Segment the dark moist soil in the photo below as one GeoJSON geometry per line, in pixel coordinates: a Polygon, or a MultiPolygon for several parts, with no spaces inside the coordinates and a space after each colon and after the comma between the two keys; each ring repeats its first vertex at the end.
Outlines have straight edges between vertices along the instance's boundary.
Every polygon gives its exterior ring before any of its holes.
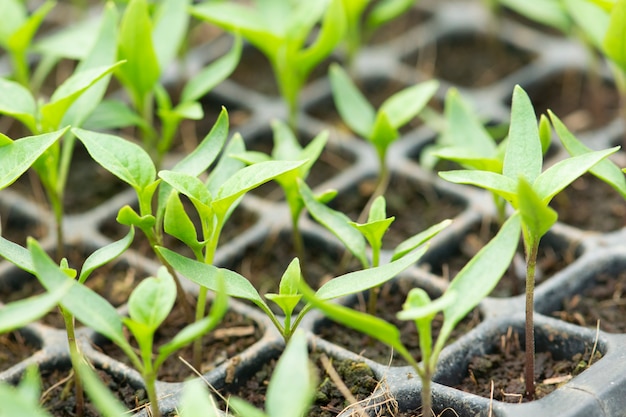
{"type": "Polygon", "coordinates": [[[590,174],[586,174],[575,181],[562,192],[555,196],[551,203],[551,207],[558,211],[560,221],[572,226],[586,230],[602,232],[612,232],[626,226],[626,202],[614,189],[604,182],[590,174]]]}
{"type": "Polygon", "coordinates": [[[594,78],[579,71],[570,69],[549,77],[544,77],[534,84],[524,87],[531,99],[537,115],[545,114],[549,108],[566,124],[571,131],[578,132],[585,131],[605,126],[619,115],[619,96],[614,85],[598,78],[594,78]]]}
{"type": "MultiPolygon", "coordinates": [[[[510,332],[507,336],[503,335],[502,342],[498,344],[495,352],[472,358],[468,366],[468,375],[455,388],[491,399],[491,385],[493,380],[493,399],[499,401],[510,403],[528,402],[524,396],[525,389],[524,378],[525,355],[520,345],[518,333],[510,332]]],[[[552,392],[560,386],[589,367],[589,361],[593,352],[593,363],[603,357],[599,351],[593,351],[593,346],[589,346],[588,351],[577,353],[568,358],[554,358],[551,352],[536,352],[535,363],[535,399],[540,399],[552,392]]]]}
{"type": "Polygon", "coordinates": [[[3,205],[0,205],[0,230],[2,237],[20,245],[24,247],[26,246],[27,238],[29,236],[35,237],[37,239],[42,239],[47,233],[46,227],[35,219],[29,218],[21,213],[18,208],[7,207],[3,205]]]}
{"type": "MultiPolygon", "coordinates": [[[[424,263],[425,267],[435,274],[440,275],[445,279],[452,280],[458,273],[471,259],[482,248],[494,237],[498,230],[495,223],[484,224],[476,224],[469,232],[460,238],[459,246],[449,253],[443,259],[429,260],[424,263]]],[[[578,245],[574,242],[563,248],[551,244],[545,236],[540,243],[536,268],[535,285],[538,285],[574,261],[578,255],[577,251],[578,245]]],[[[508,297],[523,294],[525,290],[525,259],[522,241],[511,265],[492,292],[490,297],[508,297]]]]}
{"type": "Polygon", "coordinates": [[[594,277],[595,284],[570,298],[563,299],[562,309],[553,313],[554,316],[566,321],[586,327],[596,328],[598,321],[601,330],[611,333],[626,333],[626,304],[624,296],[626,285],[626,270],[616,274],[604,272],[594,277]]]}
{"type": "Polygon", "coordinates": [[[33,344],[28,340],[18,331],[14,331],[0,335],[0,372],[5,370],[31,356],[38,350],[40,346],[33,344]]]}
{"type": "MultiPolygon", "coordinates": [[[[240,353],[252,345],[262,337],[262,331],[253,320],[244,317],[232,311],[228,311],[219,326],[203,337],[203,367],[197,371],[204,373],[211,370],[228,359],[240,353]]],[[[171,356],[164,362],[159,371],[158,376],[159,381],[174,382],[181,382],[196,374],[178,358],[181,357],[191,364],[192,360],[192,345],[189,345],[171,356]]],[[[155,335],[155,349],[168,342],[189,323],[185,321],[180,309],[175,309],[168,317],[164,323],[157,331],[155,335]]],[[[97,347],[104,353],[132,367],[133,366],[123,352],[114,344],[107,342],[97,347]]],[[[135,340],[131,337],[131,344],[135,347],[137,346],[135,340]]]]}
{"type": "Polygon", "coordinates": [[[494,83],[531,62],[534,57],[532,53],[507,43],[497,38],[471,32],[452,34],[439,39],[435,42],[403,57],[402,61],[409,65],[414,66],[426,73],[431,74],[436,78],[443,79],[457,85],[465,87],[482,87],[494,83]]]}
{"type": "MultiPolygon", "coordinates": [[[[316,391],[315,400],[306,417],[334,417],[350,404],[346,400],[326,372],[321,358],[324,354],[317,352],[312,352],[309,359],[314,363],[318,376],[319,384],[316,391]]],[[[352,395],[359,401],[369,396],[377,387],[379,383],[376,379],[371,369],[364,363],[347,360],[340,360],[333,358],[329,358],[334,368],[347,388],[351,391],[352,395]]],[[[264,409],[266,390],[276,364],[276,360],[271,360],[266,363],[252,376],[238,386],[228,386],[220,390],[223,397],[236,396],[244,399],[259,408],[264,409]]],[[[225,406],[222,400],[218,400],[220,406],[223,410],[225,406]]]]}
{"type": "MultiPolygon", "coordinates": [[[[76,400],[74,394],[72,372],[67,370],[45,370],[41,372],[42,386],[42,395],[40,401],[42,406],[54,417],[72,417],[76,416],[75,408],[76,400]]],[[[133,388],[127,379],[119,377],[115,377],[100,369],[94,369],[100,379],[117,398],[129,409],[133,410],[144,405],[147,401],[145,390],[133,388]]],[[[101,415],[86,396],[85,410],[84,417],[100,417],[101,415]]]]}
{"type": "MultiPolygon", "coordinates": [[[[330,320],[326,320],[316,328],[316,333],[326,340],[344,347],[353,352],[380,363],[395,366],[406,366],[407,362],[397,353],[393,354],[390,347],[368,336],[330,320]]],[[[395,285],[387,284],[382,287],[377,303],[376,316],[396,326],[400,331],[402,342],[407,348],[415,360],[421,361],[421,351],[419,347],[419,336],[414,322],[410,320],[399,320],[395,315],[400,311],[408,293],[413,286],[409,283],[402,281],[395,285]]],[[[476,308],[457,325],[447,343],[451,343],[480,323],[480,313],[476,308]]],[[[437,338],[443,322],[443,317],[440,313],[433,321],[433,341],[437,338]]],[[[365,296],[362,301],[355,309],[365,312],[365,296]]]]}
{"type": "MultiPolygon", "coordinates": [[[[463,202],[448,195],[443,194],[430,185],[413,180],[403,176],[392,175],[387,192],[385,192],[387,216],[394,216],[395,219],[383,239],[383,249],[393,249],[401,242],[433,225],[446,219],[452,219],[463,211],[464,207],[463,202]]],[[[345,214],[355,222],[358,218],[375,188],[376,181],[373,177],[362,180],[354,187],[340,193],[329,205],[345,214]]]]}

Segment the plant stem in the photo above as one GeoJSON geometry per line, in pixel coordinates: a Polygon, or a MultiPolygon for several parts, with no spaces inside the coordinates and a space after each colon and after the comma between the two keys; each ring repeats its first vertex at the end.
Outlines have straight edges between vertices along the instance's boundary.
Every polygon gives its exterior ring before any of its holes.
{"type": "Polygon", "coordinates": [[[82,417],[84,414],[84,394],[82,384],[78,370],[79,362],[82,358],[76,339],[75,332],[74,317],[70,312],[66,310],[61,306],[58,307],[63,317],[65,324],[70,355],[70,359],[74,370],[73,380],[74,378],[75,395],[76,417],[82,417]]]}
{"type": "Polygon", "coordinates": [[[152,417],[161,417],[161,413],[159,407],[155,384],[156,380],[156,372],[152,371],[145,375],[144,374],[144,379],[146,391],[150,404],[150,409],[152,417]]]}
{"type": "Polygon", "coordinates": [[[431,383],[431,376],[427,373],[426,377],[422,379],[421,401],[422,405],[422,417],[432,417],[434,414],[432,410],[431,383]]]}
{"type": "Polygon", "coordinates": [[[379,155],[379,163],[380,169],[377,181],[376,187],[367,202],[359,216],[357,220],[358,223],[363,223],[366,221],[370,208],[374,201],[377,197],[385,194],[387,190],[390,180],[390,172],[385,161],[385,155],[379,155]]]}
{"type": "Polygon", "coordinates": [[[529,245],[527,257],[526,292],[526,304],[525,311],[526,315],[525,328],[525,354],[526,358],[525,363],[525,395],[528,400],[533,400],[535,391],[534,376],[535,343],[534,330],[534,295],[535,273],[536,263],[538,251],[538,240],[532,239],[532,243],[529,245]]]}

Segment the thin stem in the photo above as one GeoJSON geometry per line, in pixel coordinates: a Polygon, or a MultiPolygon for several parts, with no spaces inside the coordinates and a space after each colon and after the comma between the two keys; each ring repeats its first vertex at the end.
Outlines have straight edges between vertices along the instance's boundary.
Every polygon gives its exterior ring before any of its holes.
{"type": "Polygon", "coordinates": [[[30,81],[30,75],[29,66],[27,60],[27,55],[25,51],[21,50],[22,51],[14,51],[10,55],[13,62],[14,73],[14,77],[16,81],[25,87],[30,90],[29,79],[30,81]]]}
{"type": "Polygon", "coordinates": [[[380,169],[375,190],[371,195],[359,216],[357,220],[358,223],[364,223],[366,220],[371,206],[376,198],[386,193],[390,180],[390,172],[385,162],[385,155],[379,155],[379,163],[380,169]]]}
{"type": "MultiPolygon", "coordinates": [[[[368,313],[372,315],[376,315],[378,295],[380,291],[380,285],[369,290],[368,308],[368,313]]],[[[380,254],[381,247],[379,246],[376,247],[372,246],[372,263],[371,267],[373,268],[379,266],[380,254]]]]}
{"type": "Polygon", "coordinates": [[[84,414],[84,395],[82,383],[80,376],[77,370],[82,356],[81,355],[76,339],[75,333],[74,316],[69,312],[59,305],[59,309],[63,317],[65,324],[70,355],[70,357],[74,371],[73,379],[74,379],[76,409],[75,411],[77,417],[82,417],[84,414]]]}
{"type": "MultiPolygon", "coordinates": [[[[204,317],[204,313],[206,308],[206,299],[208,291],[207,287],[201,286],[200,285],[196,307],[195,322],[201,321],[204,317]]],[[[202,359],[202,337],[199,337],[194,341],[193,346],[192,363],[195,369],[201,371],[202,359]]]]}
{"type": "Polygon", "coordinates": [[[535,388],[534,381],[534,364],[535,348],[534,325],[534,295],[535,273],[536,263],[538,251],[538,241],[533,240],[529,247],[527,258],[526,291],[526,304],[525,311],[526,315],[525,330],[525,354],[526,358],[525,369],[525,395],[528,400],[534,399],[535,388]]]}
{"type": "Polygon", "coordinates": [[[422,405],[422,416],[426,417],[430,417],[434,416],[432,408],[432,401],[431,390],[432,392],[431,383],[431,376],[427,373],[426,377],[422,379],[421,401],[422,405]]]}
{"type": "Polygon", "coordinates": [[[161,417],[161,414],[158,402],[158,397],[157,397],[155,384],[156,380],[156,372],[152,371],[144,375],[144,379],[146,392],[150,403],[150,410],[153,417],[161,417]]]}

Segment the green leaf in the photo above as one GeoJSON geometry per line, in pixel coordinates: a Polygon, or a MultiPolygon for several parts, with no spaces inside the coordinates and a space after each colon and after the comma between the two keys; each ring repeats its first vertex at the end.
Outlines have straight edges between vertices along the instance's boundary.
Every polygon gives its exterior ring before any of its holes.
{"type": "Polygon", "coordinates": [[[536,180],[533,185],[533,189],[545,204],[548,204],[553,197],[572,182],[608,156],[619,150],[620,146],[600,151],[591,152],[569,158],[558,162],[542,173],[536,180]]]}
{"type": "Polygon", "coordinates": [[[403,306],[403,310],[397,313],[398,320],[426,320],[431,322],[435,315],[439,312],[444,310],[457,301],[458,295],[455,291],[448,290],[441,296],[432,302],[426,291],[420,288],[412,288],[409,292],[403,306]]]}
{"type": "Polygon", "coordinates": [[[186,212],[180,199],[178,193],[170,193],[165,212],[164,221],[164,229],[166,233],[178,239],[194,250],[194,253],[201,245],[198,240],[196,228],[186,212]]]}
{"type": "Polygon", "coordinates": [[[422,247],[412,252],[397,260],[381,266],[352,272],[335,278],[327,282],[319,288],[315,295],[319,300],[328,300],[364,291],[378,286],[393,278],[406,269],[417,262],[423,255],[426,251],[428,247],[422,247]]]}
{"type": "Polygon", "coordinates": [[[495,173],[502,173],[502,161],[498,158],[487,158],[484,153],[477,153],[472,149],[462,147],[450,146],[436,149],[431,153],[438,158],[455,162],[467,169],[483,171],[489,171],[495,173]]]}
{"type": "Polygon", "coordinates": [[[213,199],[206,187],[198,178],[192,175],[180,172],[163,170],[159,172],[159,177],[166,183],[180,193],[190,198],[196,207],[198,208],[200,203],[208,208],[202,211],[209,216],[210,206],[213,199]]]}
{"type": "Polygon", "coordinates": [[[126,251],[134,239],[134,229],[132,226],[126,236],[119,240],[111,243],[94,251],[84,262],[78,281],[80,283],[84,283],[88,276],[97,268],[108,263],[126,251]]]}
{"type": "Polygon", "coordinates": [[[414,0],[382,0],[373,3],[372,9],[366,18],[365,23],[366,28],[371,31],[403,14],[415,4],[414,0]]]}
{"type": "Polygon", "coordinates": [[[626,0],[617,0],[611,11],[609,24],[603,43],[604,51],[607,56],[620,68],[622,72],[626,73],[626,0]]]}
{"type": "Polygon", "coordinates": [[[576,25],[582,29],[583,34],[585,34],[593,46],[600,50],[603,50],[603,42],[609,23],[610,15],[598,5],[594,4],[594,1],[584,0],[565,0],[563,4],[576,25]]]}
{"type": "Polygon", "coordinates": [[[124,337],[122,329],[122,322],[114,307],[102,297],[85,286],[77,283],[66,275],[48,256],[35,239],[29,238],[28,243],[28,248],[31,253],[36,275],[41,283],[47,290],[52,292],[61,287],[65,286],[70,279],[73,284],[61,301],[61,305],[66,309],[82,323],[105,336],[120,346],[129,344],[124,337]]]}
{"type": "Polygon", "coordinates": [[[0,3],[0,15],[3,16],[3,23],[0,27],[0,45],[2,45],[6,48],[11,35],[18,30],[21,25],[26,21],[28,12],[26,6],[22,0],[6,0],[1,2],[0,3]]]}
{"type": "Polygon", "coordinates": [[[550,123],[548,118],[543,114],[540,116],[539,127],[539,136],[541,144],[542,155],[545,155],[549,148],[551,143],[552,131],[550,123]]]}
{"type": "Polygon", "coordinates": [[[214,400],[205,388],[203,388],[206,384],[199,379],[194,379],[185,381],[182,392],[179,409],[179,417],[218,417],[221,415],[214,400]]]}
{"type": "Polygon", "coordinates": [[[73,127],[72,132],[82,141],[92,158],[102,166],[114,175],[130,185],[139,192],[151,186],[156,177],[156,170],[151,158],[140,146],[115,135],[106,134],[89,131],[73,127]]]}
{"type": "Polygon", "coordinates": [[[65,296],[73,283],[72,281],[68,281],[65,285],[60,286],[52,291],[39,295],[4,304],[0,310],[0,334],[5,333],[24,326],[39,319],[60,303],[61,299],[65,296]]]}
{"type": "Polygon", "coordinates": [[[165,69],[175,58],[184,40],[187,33],[189,18],[187,10],[191,0],[165,0],[158,3],[156,8],[152,33],[152,43],[154,46],[159,68],[165,69]]]}
{"type": "Polygon", "coordinates": [[[521,177],[518,186],[519,210],[525,228],[532,237],[534,241],[538,241],[552,226],[557,220],[558,216],[555,210],[548,206],[546,202],[535,192],[530,184],[521,177]]]}
{"type": "Polygon", "coordinates": [[[213,291],[218,291],[220,278],[224,281],[224,293],[229,296],[233,297],[246,299],[265,309],[268,309],[265,302],[248,279],[233,271],[196,261],[183,256],[166,248],[160,247],[155,248],[173,268],[182,275],[194,282],[213,291]]]}
{"type": "Polygon", "coordinates": [[[164,267],[160,267],[156,277],[148,277],[141,281],[131,294],[128,301],[128,309],[131,320],[140,324],[145,325],[152,333],[158,328],[168,316],[172,309],[176,300],[176,285],[173,278],[164,267]]]}
{"type": "Polygon", "coordinates": [[[28,367],[24,378],[17,387],[9,383],[5,382],[0,384],[0,402],[3,406],[0,409],[0,417],[7,417],[22,416],[26,415],[30,417],[51,417],[48,413],[40,407],[38,402],[41,383],[37,371],[37,365],[32,365],[28,367]],[[36,393],[37,397],[34,399],[32,393],[36,393]]]}
{"type": "Polygon", "coordinates": [[[392,262],[404,256],[419,246],[423,244],[435,236],[441,231],[447,227],[452,223],[452,220],[446,219],[439,223],[430,227],[427,229],[407,239],[399,244],[394,251],[392,258],[392,262]]]}
{"type": "Polygon", "coordinates": [[[237,172],[232,176],[220,187],[213,203],[214,210],[218,213],[226,213],[233,203],[247,192],[281,175],[297,169],[307,161],[267,161],[243,168],[237,172]]]}
{"type": "Polygon", "coordinates": [[[50,99],[50,102],[41,107],[41,122],[44,130],[58,129],[66,112],[73,103],[89,88],[116,68],[120,66],[123,62],[121,61],[114,64],[88,69],[75,73],[59,86],[55,91],[50,99]]]}
{"type": "Polygon", "coordinates": [[[30,47],[33,37],[43,22],[47,14],[53,9],[56,4],[56,1],[49,0],[42,5],[23,22],[16,31],[14,31],[8,39],[6,48],[14,52],[24,52],[30,47]]]}
{"type": "Polygon", "coordinates": [[[119,211],[116,220],[121,224],[129,226],[135,226],[142,230],[146,231],[151,228],[155,225],[155,220],[154,216],[150,215],[140,216],[134,209],[127,205],[124,205],[119,211]]]}
{"type": "Polygon", "coordinates": [[[218,161],[216,166],[211,172],[205,183],[207,188],[213,196],[215,195],[223,184],[245,165],[243,162],[231,156],[243,153],[245,150],[245,146],[243,138],[239,133],[235,133],[226,146],[222,153],[221,157],[218,161]]]}
{"type": "Polygon", "coordinates": [[[29,90],[18,83],[0,77],[0,112],[16,119],[23,123],[32,133],[38,133],[36,122],[37,109],[35,100],[29,90]]]}
{"type": "Polygon", "coordinates": [[[236,397],[229,397],[229,405],[235,413],[236,417],[272,417],[240,398],[236,397]]]}
{"type": "Polygon", "coordinates": [[[511,121],[505,157],[504,156],[503,174],[508,177],[516,181],[521,175],[531,184],[541,173],[543,161],[541,145],[537,123],[534,110],[531,102],[525,91],[517,85],[514,90],[511,113],[511,121]]]}
{"type": "Polygon", "coordinates": [[[354,84],[348,74],[337,64],[331,64],[329,71],[329,75],[335,104],[342,119],[351,129],[363,138],[368,138],[373,130],[376,117],[376,111],[354,84]]]}
{"type": "Polygon", "coordinates": [[[143,129],[148,129],[146,122],[133,110],[126,104],[118,100],[111,99],[101,101],[83,124],[85,128],[95,130],[109,130],[126,127],[137,126],[143,129]]]}
{"type": "Polygon", "coordinates": [[[85,389],[89,396],[89,400],[94,404],[96,409],[101,413],[103,417],[123,417],[128,415],[128,411],[116,396],[112,392],[99,378],[86,362],[81,361],[78,366],[77,370],[84,385],[85,389]]]}
{"type": "Polygon", "coordinates": [[[291,316],[294,309],[302,297],[298,292],[299,284],[301,277],[301,273],[300,264],[298,258],[294,258],[290,263],[281,278],[279,286],[279,294],[267,294],[264,296],[277,304],[287,316],[291,316]]]}
{"type": "Polygon", "coordinates": [[[91,16],[62,28],[58,31],[47,35],[33,44],[32,50],[40,54],[66,58],[76,60],[80,60],[84,59],[95,43],[98,35],[98,29],[101,25],[103,15],[91,16]]]}
{"type": "MultiPolygon", "coordinates": [[[[301,51],[297,56],[296,67],[301,70],[306,79],[309,73],[333,51],[335,47],[342,39],[346,30],[345,21],[345,17],[343,9],[342,0],[330,0],[330,4],[326,7],[326,11],[317,37],[311,46],[301,51]]],[[[316,2],[305,2],[308,3],[318,3],[316,2]]]]}
{"type": "Polygon", "coordinates": [[[366,243],[362,234],[357,230],[350,226],[350,219],[343,213],[334,210],[317,200],[310,189],[302,180],[299,184],[300,194],[309,212],[314,219],[325,227],[337,237],[346,247],[361,263],[365,267],[369,264],[366,253],[366,243]]]}
{"type": "Polygon", "coordinates": [[[500,0],[501,4],[517,12],[533,21],[537,22],[541,24],[556,28],[566,34],[570,32],[571,23],[570,19],[560,0],[500,0]]]}
{"type": "Polygon", "coordinates": [[[475,185],[493,192],[501,196],[510,202],[514,202],[516,193],[517,180],[503,175],[491,172],[483,171],[453,170],[454,171],[439,172],[438,175],[448,181],[455,183],[475,185]]]}
{"type": "Polygon", "coordinates": [[[131,0],[123,15],[119,31],[118,59],[128,61],[115,73],[121,82],[131,94],[136,108],[143,109],[145,99],[152,91],[160,76],[160,70],[158,60],[154,48],[152,38],[152,24],[148,10],[147,0],[131,0]]]}
{"type": "MultiPolygon", "coordinates": [[[[589,172],[596,176],[610,185],[622,195],[626,200],[626,179],[618,166],[607,158],[602,160],[592,167],[589,172]]],[[[575,156],[582,155],[593,151],[577,139],[567,128],[558,117],[548,110],[549,115],[556,131],[563,145],[571,156],[575,156]]]]}
{"type": "Polygon", "coordinates": [[[367,139],[373,144],[377,151],[380,159],[384,159],[386,155],[389,145],[399,137],[399,131],[393,127],[386,112],[378,112],[374,126],[372,131],[367,139]]]}
{"type": "MultiPolygon", "coordinates": [[[[26,137],[1,146],[0,147],[0,186],[0,190],[10,185],[22,175],[28,168],[32,166],[39,157],[54,143],[67,132],[68,128],[54,132],[35,136],[26,137]]],[[[3,138],[8,139],[3,134],[3,138]]]]}
{"type": "Polygon", "coordinates": [[[237,66],[240,60],[242,52],[242,41],[240,37],[236,36],[233,46],[229,52],[223,56],[208,65],[186,83],[181,94],[181,102],[185,102],[196,101],[205,95],[217,85],[230,76],[237,66]]]}
{"type": "Polygon", "coordinates": [[[404,89],[396,93],[383,102],[378,112],[386,112],[390,125],[397,129],[409,122],[412,119],[424,108],[435,94],[439,86],[438,80],[429,80],[404,89]]]}
{"type": "Polygon", "coordinates": [[[30,252],[25,248],[1,236],[0,237],[0,256],[1,256],[21,269],[32,274],[35,274],[35,269],[30,252]]]}
{"type": "Polygon", "coordinates": [[[307,340],[304,332],[296,330],[279,359],[267,389],[266,402],[266,410],[271,417],[291,417],[304,415],[313,402],[317,386],[317,378],[309,361],[307,340]]]}

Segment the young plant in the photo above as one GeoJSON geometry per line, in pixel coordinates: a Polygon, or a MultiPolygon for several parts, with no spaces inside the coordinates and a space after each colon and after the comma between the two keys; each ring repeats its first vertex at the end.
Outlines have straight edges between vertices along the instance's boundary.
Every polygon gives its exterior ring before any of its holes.
{"type": "Polygon", "coordinates": [[[241,54],[241,41],[236,39],[233,47],[229,53],[204,68],[185,84],[178,104],[174,106],[170,95],[159,81],[161,76],[173,60],[185,39],[189,18],[187,11],[190,0],[166,0],[158,3],[151,17],[147,0],[131,0],[124,13],[119,29],[118,57],[127,61],[125,65],[117,70],[115,74],[130,96],[132,109],[120,101],[111,100],[103,102],[95,116],[98,118],[90,120],[89,128],[116,128],[130,126],[139,126],[144,148],[150,153],[158,167],[161,163],[163,157],[170,149],[179,125],[183,119],[199,120],[204,117],[203,110],[198,100],[220,82],[227,78],[237,65],[241,54]],[[160,131],[156,130],[155,115],[159,118],[160,131]]]}
{"type": "MultiPolygon", "coordinates": [[[[84,324],[108,338],[122,349],[133,365],[142,375],[152,414],[156,417],[161,417],[156,389],[156,379],[160,365],[172,354],[210,331],[219,324],[227,308],[227,299],[220,287],[224,284],[217,283],[217,294],[209,314],[201,320],[186,326],[168,342],[158,347],[154,354],[154,333],[168,316],[176,300],[176,286],[171,276],[163,266],[155,277],[145,278],[132,292],[128,303],[129,317],[120,317],[115,308],[103,298],[83,285],[74,282],[68,293],[61,301],[62,310],[66,311],[84,324]],[[140,353],[137,354],[124,335],[123,324],[131,332],[138,344],[140,353]]],[[[71,280],[64,269],[56,265],[47,255],[35,240],[30,239],[28,244],[36,275],[48,291],[54,291],[71,280]]],[[[70,339],[70,354],[73,366],[76,370],[75,379],[80,375],[78,370],[83,359],[75,339],[70,339]]]]}
{"type": "MultiPolygon", "coordinates": [[[[156,248],[161,256],[178,272],[203,288],[215,290],[221,276],[225,282],[225,291],[227,295],[248,300],[255,304],[267,315],[286,341],[290,339],[300,322],[313,306],[307,303],[298,313],[295,309],[302,296],[299,290],[299,284],[302,280],[299,261],[296,257],[288,266],[280,281],[279,294],[267,294],[266,297],[277,305],[283,312],[283,318],[276,315],[248,279],[233,271],[188,258],[166,248],[156,248]]],[[[364,291],[381,285],[415,263],[427,251],[426,243],[431,236],[422,236],[421,240],[413,242],[413,246],[395,260],[382,266],[349,273],[334,278],[328,281],[317,290],[316,295],[320,300],[328,300],[364,291]]]]}
{"type": "MultiPolygon", "coordinates": [[[[420,163],[432,170],[439,159],[455,162],[465,169],[487,171],[501,174],[503,165],[506,146],[506,138],[498,144],[456,89],[452,88],[447,93],[445,104],[445,126],[437,139],[436,144],[425,149],[422,153],[420,163]]],[[[547,152],[551,139],[551,133],[549,122],[543,114],[540,119],[540,126],[539,131],[543,156],[547,152]]],[[[506,200],[492,192],[498,222],[500,226],[506,219],[506,200]]]]}
{"type": "Polygon", "coordinates": [[[408,10],[416,3],[415,0],[385,0],[381,1],[359,0],[343,0],[343,2],[346,18],[346,34],[345,38],[347,59],[348,66],[351,67],[362,45],[378,28],[400,16],[408,10]]]}
{"type": "MultiPolygon", "coordinates": [[[[139,214],[128,205],[119,210],[117,219],[119,223],[136,226],[143,231],[156,255],[174,278],[177,273],[155,248],[163,245],[163,232],[180,240],[192,250],[198,260],[211,264],[218,246],[220,235],[227,220],[246,192],[282,175],[288,175],[299,168],[306,161],[269,161],[242,168],[244,163],[228,156],[244,152],[243,139],[237,134],[223,150],[228,130],[228,116],[224,109],[214,127],[195,150],[171,169],[158,172],[149,155],[140,147],[117,136],[75,129],[74,133],[84,144],[91,156],[103,167],[134,188],[137,193],[139,205],[139,214]],[[179,193],[190,199],[199,215],[202,229],[198,231],[183,207],[179,193]],[[223,155],[205,183],[198,178],[216,159],[222,150],[223,155]],[[158,189],[157,210],[153,211],[152,200],[158,189]]],[[[200,287],[194,315],[183,293],[179,282],[176,278],[181,303],[190,321],[200,321],[204,316],[207,288],[200,287]]],[[[194,366],[200,369],[201,355],[201,340],[194,344],[194,366]]]]}
{"type": "Polygon", "coordinates": [[[368,208],[376,197],[385,193],[390,179],[390,171],[386,159],[389,146],[400,136],[399,129],[421,112],[438,89],[438,82],[434,80],[427,81],[407,88],[391,96],[376,111],[354,84],[347,73],[338,64],[332,64],[329,73],[334,101],[340,115],[349,128],[357,134],[371,143],[376,151],[379,163],[379,170],[376,188],[372,194],[363,213],[367,212],[368,208]]]}
{"type": "Polygon", "coordinates": [[[489,190],[501,196],[520,212],[522,223],[522,233],[526,258],[526,316],[525,333],[526,343],[525,394],[528,399],[534,399],[534,326],[533,321],[535,268],[540,240],[557,220],[557,214],[549,205],[552,198],[572,182],[611,154],[617,151],[619,147],[579,155],[558,162],[542,173],[542,146],[533,107],[527,95],[521,87],[516,86],[513,95],[510,130],[504,158],[502,174],[480,170],[470,171],[464,170],[440,172],[441,177],[451,182],[475,185],[489,190]]]}
{"type": "MultiPolygon", "coordinates": [[[[306,184],[300,182],[300,192],[307,209],[313,218],[337,237],[361,264],[364,269],[379,267],[382,247],[382,239],[395,218],[386,216],[386,204],[384,196],[377,196],[370,208],[367,223],[352,222],[346,215],[327,206],[316,198],[306,184]],[[371,262],[368,257],[366,245],[369,244],[371,251],[371,262]]],[[[405,240],[396,247],[391,259],[397,260],[416,247],[431,239],[450,224],[452,220],[445,220],[405,240]]],[[[370,291],[368,303],[368,310],[369,314],[375,314],[379,287],[377,286],[370,291]]]]}
{"type": "MultiPolygon", "coordinates": [[[[134,232],[132,228],[129,233],[123,238],[99,249],[92,253],[85,261],[79,276],[75,269],[70,268],[66,259],[62,259],[58,268],[66,275],[67,279],[63,285],[50,285],[42,271],[37,268],[37,261],[33,258],[32,251],[44,252],[31,237],[29,246],[30,251],[0,236],[0,255],[23,270],[36,276],[49,293],[33,298],[46,303],[29,312],[23,310],[33,303],[33,299],[14,302],[9,305],[9,312],[13,310],[17,314],[25,314],[21,317],[13,317],[13,324],[23,322],[26,318],[45,314],[44,305],[57,298],[59,308],[65,324],[68,343],[74,369],[78,366],[81,356],[75,333],[75,319],[74,314],[66,305],[67,299],[74,296],[75,286],[68,286],[67,281],[73,282],[75,280],[82,286],[91,273],[97,268],[110,262],[126,250],[130,245],[134,237],[134,232]]],[[[78,372],[74,372],[74,380],[76,403],[76,414],[82,417],[84,410],[83,388],[78,372]]]]}
{"type": "Polygon", "coordinates": [[[342,0],[324,0],[309,2],[294,2],[279,0],[259,1],[252,7],[232,2],[206,2],[192,8],[191,13],[200,19],[214,24],[229,32],[238,33],[267,57],[273,69],[280,93],[287,105],[289,125],[295,129],[298,107],[298,96],[309,75],[322,61],[328,57],[344,35],[345,27],[345,19],[342,0]],[[313,30],[321,19],[321,23],[317,37],[312,44],[308,44],[313,30]]]}
{"type": "MultiPolygon", "coordinates": [[[[115,49],[116,37],[115,24],[117,17],[114,7],[110,6],[105,8],[97,36],[92,48],[78,65],[74,73],[57,88],[46,103],[32,95],[30,91],[19,83],[0,77],[0,112],[19,121],[34,135],[57,132],[68,125],[80,126],[91,112],[95,109],[105,92],[111,74],[122,62],[115,63],[115,49]]],[[[62,141],[55,141],[33,165],[45,190],[55,216],[57,233],[57,259],[63,258],[63,199],[73,151],[75,138],[68,133],[62,141]]]]}
{"type": "Polygon", "coordinates": [[[431,382],[436,369],[440,354],[456,325],[491,292],[507,269],[512,259],[518,244],[520,231],[520,216],[516,214],[506,221],[496,236],[471,259],[452,281],[442,296],[432,301],[426,292],[420,288],[415,288],[410,291],[401,311],[396,316],[402,320],[414,320],[417,328],[422,359],[420,363],[415,360],[401,341],[400,330],[393,325],[375,316],[353,310],[343,306],[326,302],[303,285],[301,290],[305,299],[316,308],[320,309],[325,315],[333,320],[355,329],[390,346],[412,366],[421,380],[421,399],[422,415],[430,417],[435,415],[431,408],[431,382]],[[432,321],[439,312],[443,312],[443,324],[433,345],[432,321]]]}
{"type": "Polygon", "coordinates": [[[276,120],[272,124],[274,145],[271,155],[253,151],[248,151],[235,157],[247,163],[251,164],[273,160],[277,161],[284,160],[304,160],[308,161],[290,175],[282,175],[275,180],[282,187],[290,210],[292,225],[292,238],[296,254],[302,264],[304,260],[305,250],[299,227],[299,220],[304,204],[300,195],[298,181],[305,181],[313,164],[317,161],[327,142],[329,134],[325,131],[316,136],[306,147],[302,147],[291,129],[285,123],[276,120]]]}

